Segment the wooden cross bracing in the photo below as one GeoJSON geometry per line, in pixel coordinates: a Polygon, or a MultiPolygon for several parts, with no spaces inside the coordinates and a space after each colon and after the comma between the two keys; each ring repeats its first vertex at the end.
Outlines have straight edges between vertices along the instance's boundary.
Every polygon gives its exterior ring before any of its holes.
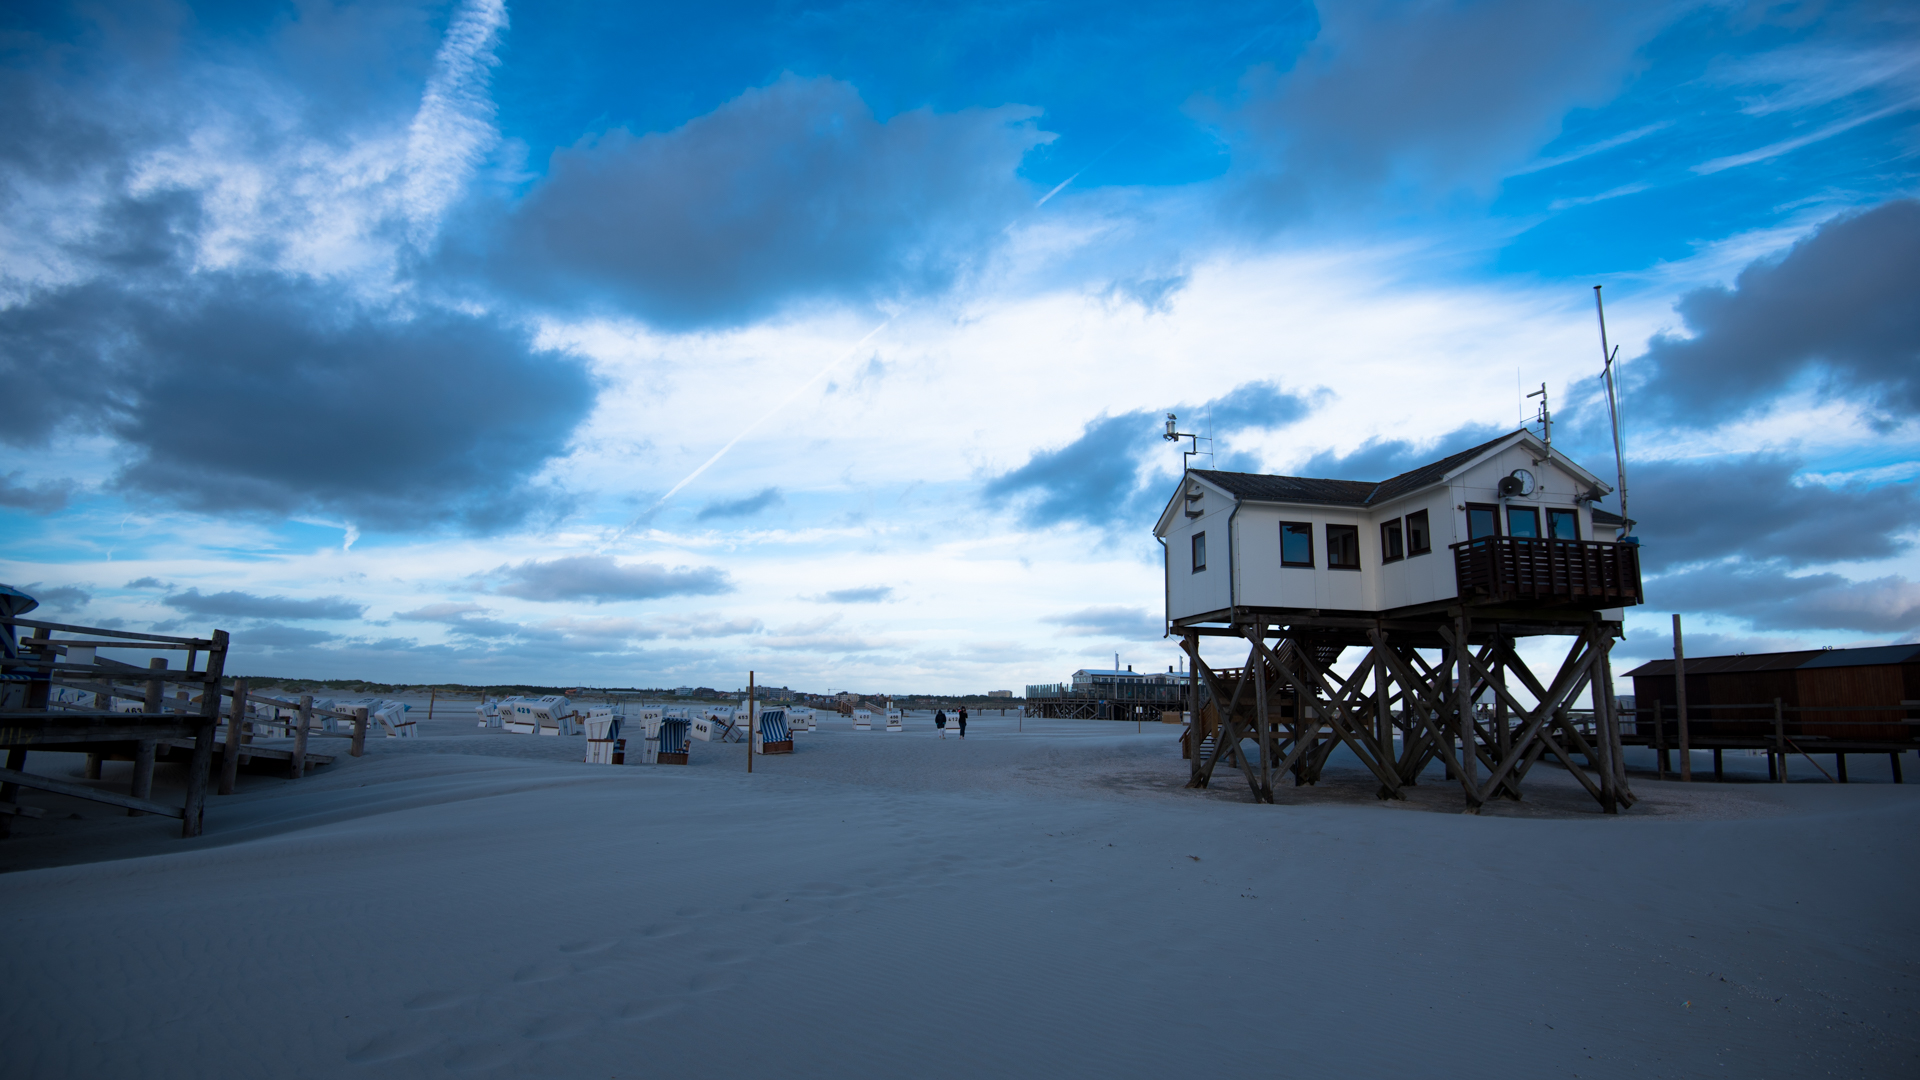
{"type": "Polygon", "coordinates": [[[1520,799],[1524,780],[1535,764],[1548,757],[1566,768],[1609,814],[1633,803],[1622,759],[1617,711],[1611,692],[1610,648],[1619,626],[1596,618],[1569,627],[1572,644],[1551,681],[1543,685],[1514,648],[1515,637],[1496,623],[1476,625],[1466,612],[1457,612],[1422,635],[1379,625],[1365,631],[1365,655],[1344,677],[1332,668],[1343,646],[1316,635],[1312,626],[1256,620],[1233,625],[1249,648],[1241,668],[1214,668],[1199,653],[1199,635],[1189,629],[1181,639],[1194,673],[1189,787],[1206,788],[1222,761],[1240,771],[1256,801],[1272,803],[1276,780],[1290,774],[1296,786],[1316,784],[1332,752],[1344,746],[1377,780],[1380,799],[1403,799],[1423,769],[1437,760],[1460,785],[1470,813],[1494,798],[1520,799]],[[1589,693],[1592,701],[1591,738],[1574,714],[1577,700],[1589,693]]]}

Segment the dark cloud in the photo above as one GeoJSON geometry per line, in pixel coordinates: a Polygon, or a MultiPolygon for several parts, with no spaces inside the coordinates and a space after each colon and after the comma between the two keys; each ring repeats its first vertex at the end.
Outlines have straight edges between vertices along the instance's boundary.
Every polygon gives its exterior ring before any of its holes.
{"type": "Polygon", "coordinates": [[[1221,121],[1239,132],[1235,163],[1249,173],[1244,195],[1258,216],[1289,215],[1314,202],[1355,203],[1390,194],[1403,211],[1409,197],[1440,197],[1463,187],[1490,194],[1499,178],[1528,160],[1559,133],[1569,108],[1607,101],[1629,76],[1634,52],[1672,13],[1649,0],[1597,7],[1574,0],[1488,0],[1479,3],[1379,1],[1318,5],[1322,33],[1287,73],[1257,72],[1246,81],[1251,95],[1241,114],[1221,121]]]}
{"type": "Polygon", "coordinates": [[[427,605],[415,610],[395,613],[394,617],[401,620],[438,623],[449,627],[454,634],[475,638],[491,640],[520,636],[528,633],[525,627],[515,623],[480,617],[490,610],[475,603],[443,602],[427,605]]]}
{"type": "MultiPolygon", "coordinates": [[[[1145,468],[1150,449],[1162,446],[1162,417],[1148,410],[1137,410],[1088,422],[1079,438],[1058,449],[1035,452],[1026,464],[988,480],[981,493],[990,506],[1021,502],[1023,519],[1030,525],[1041,527],[1074,522],[1106,527],[1150,512],[1164,495],[1141,487],[1152,470],[1145,468]]],[[[1208,418],[1215,438],[1225,439],[1242,430],[1282,428],[1307,416],[1326,395],[1326,391],[1288,392],[1274,382],[1246,383],[1194,409],[1179,408],[1182,428],[1205,431],[1208,418]]]]}
{"type": "Polygon", "coordinates": [[[361,618],[366,609],[364,605],[354,603],[341,596],[329,596],[306,600],[298,600],[280,596],[264,597],[240,591],[229,591],[203,595],[195,587],[166,597],[161,602],[173,608],[195,616],[270,619],[325,619],[348,620],[361,618]]]}
{"type": "Polygon", "coordinates": [[[654,599],[678,595],[709,595],[727,592],[734,588],[724,572],[715,567],[669,567],[652,563],[621,564],[609,556],[587,555],[557,558],[547,561],[528,560],[515,566],[503,566],[494,573],[505,581],[493,590],[501,594],[539,601],[590,600],[596,604],[610,601],[654,599]]]}
{"type": "Polygon", "coordinates": [[[20,396],[0,421],[0,439],[18,446],[43,445],[53,432],[102,427],[135,454],[114,482],[120,490],[204,511],[322,512],[390,530],[425,530],[451,525],[485,532],[520,522],[552,498],[527,484],[532,472],[565,449],[570,432],[591,407],[595,387],[578,360],[532,347],[528,331],[492,317],[429,309],[409,312],[369,309],[338,288],[267,274],[192,274],[159,282],[101,281],[46,293],[0,313],[0,375],[20,396]]]}
{"type": "Polygon", "coordinates": [[[1088,607],[1076,612],[1041,617],[1040,621],[1062,627],[1062,633],[1075,636],[1101,636],[1135,639],[1161,638],[1166,630],[1161,620],[1143,609],[1117,606],[1088,607]]]}
{"type": "Polygon", "coordinates": [[[1642,541],[1643,567],[1656,572],[1674,566],[1737,556],[1756,561],[1776,560],[1791,568],[1847,560],[1873,560],[1901,554],[1913,545],[1904,535],[1920,527],[1920,502],[1914,483],[1838,488],[1795,482],[1801,462],[1774,455],[1746,455],[1705,461],[1655,462],[1629,466],[1629,508],[1642,541]]]}
{"type": "Polygon", "coordinates": [[[70,480],[44,481],[34,484],[27,484],[19,480],[23,473],[16,471],[0,477],[0,506],[16,508],[39,514],[47,514],[66,508],[75,486],[70,480]]]}
{"type": "Polygon", "coordinates": [[[777,487],[768,487],[754,495],[737,500],[709,503],[696,514],[696,519],[702,521],[721,518],[748,517],[772,507],[782,505],[784,501],[781,493],[777,487]]]}
{"type": "Polygon", "coordinates": [[[1677,425],[1716,426],[1764,405],[1803,376],[1814,375],[1826,392],[1855,396],[1883,416],[1910,417],[1920,412],[1920,285],[1920,201],[1897,200],[1860,214],[1832,219],[1781,256],[1756,261],[1741,271],[1732,288],[1706,287],[1686,294],[1676,306],[1692,336],[1656,335],[1645,357],[1654,371],[1637,399],[1656,406],[1677,425]]]}
{"type": "Polygon", "coordinates": [[[616,305],[662,325],[746,321],[793,300],[821,297],[868,298],[940,289],[1000,236],[1002,228],[1032,197],[1015,173],[1025,153],[1046,139],[1029,122],[1036,112],[1019,106],[938,114],[923,108],[878,121],[850,84],[788,75],[668,132],[639,135],[619,129],[554,153],[546,176],[511,214],[493,261],[499,278],[546,301],[572,304],[586,298],[616,305]]]}
{"type": "Polygon", "coordinates": [[[1372,437],[1351,453],[1342,455],[1332,450],[1319,451],[1297,467],[1296,475],[1318,478],[1369,481],[1381,481],[1489,441],[1512,429],[1492,425],[1466,424],[1430,442],[1372,437]]]}
{"type": "Polygon", "coordinates": [[[1665,575],[1646,584],[1648,602],[1665,609],[1738,617],[1759,630],[1847,630],[1879,634],[1905,634],[1920,629],[1920,584],[1897,574],[1859,583],[1829,572],[1792,577],[1771,566],[1712,566],[1665,575]]]}
{"type": "Polygon", "coordinates": [[[92,595],[87,589],[73,585],[43,587],[37,582],[19,586],[19,590],[28,594],[40,603],[42,607],[52,611],[75,611],[91,603],[92,595]]]}
{"type": "Polygon", "coordinates": [[[244,651],[254,648],[264,648],[274,650],[306,648],[339,639],[338,635],[308,628],[292,627],[275,623],[266,623],[232,633],[233,648],[244,651]]]}
{"type": "Polygon", "coordinates": [[[132,589],[154,589],[167,590],[172,588],[172,584],[163,582],[151,576],[146,576],[128,582],[123,588],[132,589]]]}
{"type": "Polygon", "coordinates": [[[821,602],[844,603],[869,603],[885,601],[892,596],[893,590],[891,586],[870,586],[830,591],[817,598],[821,602]]]}

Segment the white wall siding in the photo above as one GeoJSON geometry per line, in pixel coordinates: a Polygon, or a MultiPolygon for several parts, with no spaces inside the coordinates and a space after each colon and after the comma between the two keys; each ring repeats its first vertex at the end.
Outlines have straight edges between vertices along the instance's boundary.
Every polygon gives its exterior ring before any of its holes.
{"type": "Polygon", "coordinates": [[[1184,506],[1176,510],[1177,516],[1166,538],[1166,575],[1170,618],[1177,619],[1226,608],[1231,605],[1227,523],[1233,508],[1233,498],[1209,486],[1203,485],[1205,496],[1196,506],[1203,511],[1202,517],[1190,519],[1184,516],[1184,506]],[[1207,538],[1207,569],[1199,574],[1191,571],[1192,536],[1205,531],[1207,538]]]}

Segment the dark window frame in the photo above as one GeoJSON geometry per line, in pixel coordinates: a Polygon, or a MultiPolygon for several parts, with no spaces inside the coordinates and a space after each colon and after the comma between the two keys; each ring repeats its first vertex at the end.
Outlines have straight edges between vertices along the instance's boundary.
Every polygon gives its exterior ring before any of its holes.
{"type": "Polygon", "coordinates": [[[1423,509],[1405,516],[1405,528],[1408,558],[1432,552],[1432,534],[1429,519],[1428,511],[1423,509]],[[1414,523],[1417,518],[1419,522],[1419,534],[1423,542],[1417,547],[1414,542],[1414,523]]]}
{"type": "Polygon", "coordinates": [[[1546,512],[1547,524],[1547,537],[1551,539],[1568,539],[1576,541],[1580,539],[1579,515],[1577,509],[1563,508],[1547,508],[1546,512]],[[1570,519],[1572,523],[1572,537],[1558,537],[1554,531],[1554,522],[1560,518],[1570,519]]]}
{"type": "Polygon", "coordinates": [[[1383,565],[1399,561],[1405,558],[1405,534],[1402,520],[1398,517],[1381,522],[1380,526],[1381,548],[1382,555],[1381,560],[1383,565]]]}
{"type": "Polygon", "coordinates": [[[1358,571],[1362,569],[1360,554],[1359,527],[1354,525],[1327,523],[1324,528],[1328,564],[1327,568],[1331,570],[1358,571]],[[1336,550],[1335,535],[1337,529],[1342,535],[1351,537],[1351,552],[1353,560],[1351,564],[1339,563],[1334,562],[1336,550]]]}
{"type": "Polygon", "coordinates": [[[1315,546],[1312,522],[1280,521],[1279,526],[1281,564],[1282,568],[1315,568],[1315,546]],[[1286,556],[1287,548],[1287,531],[1290,527],[1299,529],[1306,539],[1307,547],[1307,557],[1305,561],[1289,561],[1286,556]]]}
{"type": "Polygon", "coordinates": [[[1541,517],[1538,506],[1508,504],[1506,508],[1506,535],[1520,538],[1539,539],[1543,537],[1541,530],[1541,517]],[[1518,533],[1513,527],[1514,516],[1530,517],[1532,522],[1532,534],[1518,533]]]}
{"type": "Polygon", "coordinates": [[[1473,515],[1475,511],[1486,511],[1492,520],[1494,531],[1486,536],[1498,537],[1503,535],[1500,508],[1497,504],[1467,503],[1465,505],[1468,541],[1485,538],[1475,537],[1472,532],[1473,526],[1473,515]]]}
{"type": "Polygon", "coordinates": [[[1194,534],[1191,539],[1191,547],[1193,564],[1191,572],[1196,573],[1203,572],[1207,569],[1206,532],[1202,530],[1194,534]]]}

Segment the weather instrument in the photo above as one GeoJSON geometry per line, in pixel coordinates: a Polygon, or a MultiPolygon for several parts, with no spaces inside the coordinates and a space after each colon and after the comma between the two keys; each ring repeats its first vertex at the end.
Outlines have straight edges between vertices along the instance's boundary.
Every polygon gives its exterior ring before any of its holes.
{"type": "Polygon", "coordinates": [[[1499,481],[1498,490],[1500,497],[1526,496],[1531,495],[1535,489],[1536,481],[1533,472],[1523,468],[1514,470],[1511,474],[1499,481]]]}

